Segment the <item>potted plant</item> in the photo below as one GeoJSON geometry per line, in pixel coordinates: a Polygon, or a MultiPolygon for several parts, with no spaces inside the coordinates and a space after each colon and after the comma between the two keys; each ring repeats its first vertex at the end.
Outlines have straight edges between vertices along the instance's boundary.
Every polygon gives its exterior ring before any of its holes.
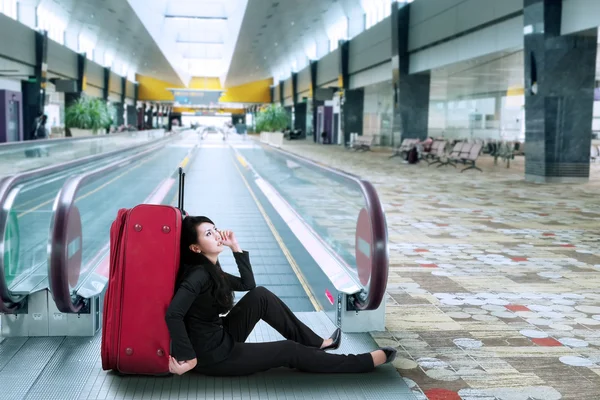
{"type": "Polygon", "coordinates": [[[105,133],[106,126],[110,126],[112,119],[110,106],[104,101],[100,99],[89,98],[84,96],[67,108],[65,112],[65,126],[70,129],[72,136],[79,136],[96,135],[99,131],[105,133]]]}
{"type": "Polygon", "coordinates": [[[288,112],[280,105],[271,104],[260,110],[256,118],[256,132],[261,132],[261,141],[269,143],[278,146],[282,145],[283,139],[283,135],[282,131],[290,125],[290,120],[288,112]]]}

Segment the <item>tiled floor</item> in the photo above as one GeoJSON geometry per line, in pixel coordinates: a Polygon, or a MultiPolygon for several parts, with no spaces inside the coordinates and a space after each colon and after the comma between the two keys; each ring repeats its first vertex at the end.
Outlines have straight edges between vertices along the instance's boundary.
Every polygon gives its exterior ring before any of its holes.
{"type": "Polygon", "coordinates": [[[455,168],[403,164],[399,158],[389,159],[386,152],[355,153],[333,146],[321,146],[300,142],[285,142],[284,149],[360,176],[374,183],[383,201],[388,221],[391,265],[388,287],[386,331],[372,334],[380,344],[398,346],[401,354],[395,365],[419,399],[520,400],[599,399],[600,389],[600,164],[592,165],[591,183],[580,185],[535,185],[524,182],[523,158],[512,161],[510,169],[485,157],[480,164],[484,172],[472,171],[461,173],[455,168]]]}

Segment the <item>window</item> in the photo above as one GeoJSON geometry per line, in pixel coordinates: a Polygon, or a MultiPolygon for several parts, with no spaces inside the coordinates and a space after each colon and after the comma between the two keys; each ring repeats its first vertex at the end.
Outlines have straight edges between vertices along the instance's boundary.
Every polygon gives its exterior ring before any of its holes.
{"type": "Polygon", "coordinates": [[[48,37],[62,45],[64,45],[65,41],[65,37],[66,25],[62,20],[58,18],[52,13],[48,11],[42,6],[38,6],[36,11],[37,17],[37,29],[43,31],[48,31],[48,37]]]}
{"type": "Polygon", "coordinates": [[[348,18],[344,17],[334,24],[328,29],[327,33],[330,43],[330,51],[333,51],[338,48],[340,40],[345,40],[348,36],[348,18]]]}
{"type": "Polygon", "coordinates": [[[2,13],[16,20],[18,15],[17,9],[17,5],[18,1],[16,0],[0,0],[0,13],[2,13]]]}
{"type": "Polygon", "coordinates": [[[305,53],[309,60],[316,60],[317,58],[317,47],[316,42],[311,42],[305,49],[305,53]]]}
{"type": "Polygon", "coordinates": [[[110,69],[113,65],[114,61],[114,56],[111,54],[107,52],[105,52],[104,57],[104,64],[103,62],[104,67],[109,67],[110,69]]]}
{"type": "Polygon", "coordinates": [[[94,43],[88,38],[87,38],[83,35],[79,35],[79,42],[78,51],[81,53],[86,53],[87,58],[91,60],[93,60],[94,50],[94,43]]]}

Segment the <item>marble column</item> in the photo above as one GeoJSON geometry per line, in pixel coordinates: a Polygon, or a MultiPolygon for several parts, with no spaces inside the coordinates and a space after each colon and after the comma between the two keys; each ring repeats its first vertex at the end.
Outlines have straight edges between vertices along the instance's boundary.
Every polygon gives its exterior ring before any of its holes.
{"type": "Polygon", "coordinates": [[[284,87],[284,81],[279,81],[278,90],[279,88],[279,94],[280,104],[283,108],[284,104],[284,92],[285,94],[284,87]]]}
{"type": "Polygon", "coordinates": [[[297,87],[298,74],[297,72],[293,72],[291,77],[292,93],[292,100],[294,107],[296,106],[298,102],[297,87]]]}
{"type": "Polygon", "coordinates": [[[318,106],[323,103],[316,100],[316,91],[318,87],[317,83],[318,67],[318,60],[312,60],[309,65],[310,67],[310,82],[311,80],[310,89],[311,103],[312,109],[307,111],[312,114],[312,127],[313,141],[317,144],[319,139],[317,132],[317,110],[318,106]]]}
{"type": "Polygon", "coordinates": [[[86,66],[87,66],[87,59],[85,54],[77,54],[77,82],[76,80],[77,88],[75,92],[65,93],[65,105],[67,108],[76,102],[81,96],[85,89],[84,86],[86,66]]]}
{"type": "Polygon", "coordinates": [[[120,103],[114,105],[117,109],[116,124],[118,128],[125,123],[125,100],[126,96],[127,78],[122,76],[121,81],[121,90],[120,103]]]}
{"type": "Polygon", "coordinates": [[[359,135],[363,134],[364,93],[364,88],[354,89],[350,90],[350,75],[349,71],[350,51],[351,41],[340,41],[340,71],[339,75],[341,80],[342,95],[341,100],[341,122],[344,139],[343,143],[344,145],[350,142],[350,133],[356,133],[359,135]]]}
{"type": "Polygon", "coordinates": [[[524,0],[525,127],[525,177],[527,181],[539,183],[560,182],[586,182],[589,178],[591,136],[597,43],[597,29],[592,29],[561,37],[562,0],[524,0]]]}
{"type": "Polygon", "coordinates": [[[34,76],[30,77],[27,81],[22,81],[21,88],[23,99],[23,132],[24,140],[30,140],[34,139],[34,132],[36,125],[37,119],[44,111],[47,77],[47,68],[48,36],[46,31],[35,31],[35,54],[36,64],[34,68],[34,76]]]}
{"type": "Polygon", "coordinates": [[[429,71],[416,74],[409,74],[409,65],[410,55],[408,51],[410,14],[410,4],[401,4],[394,2],[392,6],[391,20],[392,24],[392,62],[394,97],[392,146],[396,147],[400,145],[402,140],[408,138],[417,138],[422,140],[428,137],[428,120],[430,93],[430,80],[431,76],[429,71]]]}

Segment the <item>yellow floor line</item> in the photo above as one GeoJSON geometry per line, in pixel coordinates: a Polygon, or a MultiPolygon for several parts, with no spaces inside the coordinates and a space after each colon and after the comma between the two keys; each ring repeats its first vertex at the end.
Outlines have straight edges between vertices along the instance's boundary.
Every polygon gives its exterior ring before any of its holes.
{"type": "MultiPolygon", "coordinates": [[[[95,189],[77,198],[74,202],[77,202],[95,193],[129,173],[134,170],[140,167],[151,160],[157,156],[157,152],[154,155],[145,160],[144,160],[137,165],[129,169],[107,182],[95,189]]],[[[55,197],[42,203],[37,206],[30,209],[18,215],[17,218],[20,218],[41,208],[50,203],[54,202],[55,197]]]]}
{"type": "MultiPolygon", "coordinates": [[[[255,194],[245,177],[235,162],[234,165],[240,175],[245,185],[270,229],[273,235],[293,270],[316,311],[321,311],[322,307],[313,294],[307,282],[298,265],[276,229],[271,220],[255,195],[255,194]]],[[[237,155],[237,159],[245,168],[247,165],[245,159],[239,155],[237,155]]]]}

